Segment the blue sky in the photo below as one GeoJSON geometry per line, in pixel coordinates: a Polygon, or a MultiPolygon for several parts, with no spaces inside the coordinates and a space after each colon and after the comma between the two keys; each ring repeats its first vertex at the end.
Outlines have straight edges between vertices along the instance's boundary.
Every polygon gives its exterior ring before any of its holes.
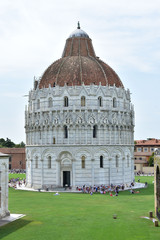
{"type": "Polygon", "coordinates": [[[132,94],[132,102],[135,107],[136,124],[135,129],[135,139],[145,139],[148,137],[160,138],[160,106],[159,102],[160,88],[160,0],[114,0],[110,1],[104,0],[83,0],[79,1],[71,0],[34,0],[30,1],[24,0],[1,0],[0,3],[0,106],[0,137],[7,138],[11,138],[14,142],[18,143],[25,140],[24,121],[24,112],[27,102],[27,98],[23,96],[28,94],[33,85],[33,80],[34,76],[39,77],[51,63],[61,57],[66,39],[72,31],[76,29],[77,25],[77,21],[80,21],[82,29],[87,32],[91,39],[97,56],[98,56],[115,70],[121,79],[126,89],[129,88],[132,94]]]}

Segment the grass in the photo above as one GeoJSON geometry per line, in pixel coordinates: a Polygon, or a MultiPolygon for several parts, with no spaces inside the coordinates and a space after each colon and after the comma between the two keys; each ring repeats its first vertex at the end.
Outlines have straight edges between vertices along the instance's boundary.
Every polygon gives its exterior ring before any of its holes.
{"type": "Polygon", "coordinates": [[[148,182],[148,188],[144,189],[141,189],[139,194],[132,194],[128,191],[120,192],[119,197],[111,197],[108,195],[95,194],[91,196],[88,194],[60,193],[60,195],[55,197],[53,193],[32,192],[10,189],[9,194],[9,210],[13,213],[22,213],[27,216],[0,228],[0,239],[9,240],[17,239],[30,240],[41,240],[60,239],[67,240],[71,239],[80,240],[101,239],[122,240],[148,240],[152,239],[156,240],[160,240],[160,227],[156,228],[152,221],[140,217],[143,216],[148,216],[148,211],[154,211],[153,177],[140,177],[141,182],[148,182]],[[117,219],[113,219],[113,214],[117,214],[117,219]]]}
{"type": "Polygon", "coordinates": [[[21,173],[21,174],[14,173],[10,173],[9,175],[9,179],[14,178],[15,179],[19,177],[21,179],[26,178],[26,174],[21,173]]]}

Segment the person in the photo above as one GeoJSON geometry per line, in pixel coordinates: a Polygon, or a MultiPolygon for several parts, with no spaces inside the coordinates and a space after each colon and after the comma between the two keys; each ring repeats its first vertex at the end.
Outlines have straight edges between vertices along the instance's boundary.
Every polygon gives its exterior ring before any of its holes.
{"type": "Polygon", "coordinates": [[[55,195],[61,195],[57,192],[53,195],[57,196],[55,195]]]}

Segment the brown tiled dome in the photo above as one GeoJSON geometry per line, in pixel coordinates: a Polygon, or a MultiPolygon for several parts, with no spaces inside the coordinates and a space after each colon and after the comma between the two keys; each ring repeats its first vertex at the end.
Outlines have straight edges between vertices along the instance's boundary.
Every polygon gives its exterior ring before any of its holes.
{"type": "Polygon", "coordinates": [[[62,56],[62,58],[56,61],[47,68],[43,75],[39,84],[39,88],[44,88],[42,87],[48,88],[50,84],[52,88],[54,85],[64,86],[65,84],[69,86],[76,85],[82,85],[83,82],[85,85],[89,85],[92,83],[96,85],[100,84],[104,86],[107,85],[119,87],[123,88],[123,84],[118,76],[112,68],[98,58],[96,57],[92,43],[92,41],[86,33],[78,27],[78,29],[73,32],[66,41],[66,42],[62,56]]]}

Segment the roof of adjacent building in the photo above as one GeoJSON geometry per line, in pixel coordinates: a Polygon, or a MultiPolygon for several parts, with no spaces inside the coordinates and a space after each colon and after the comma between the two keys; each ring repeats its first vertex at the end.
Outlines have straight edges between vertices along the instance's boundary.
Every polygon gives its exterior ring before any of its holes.
{"type": "Polygon", "coordinates": [[[134,141],[137,143],[134,145],[138,146],[142,146],[145,145],[143,146],[147,145],[150,146],[148,145],[152,146],[156,146],[160,145],[160,139],[150,138],[146,140],[138,140],[134,141]]]}
{"type": "Polygon", "coordinates": [[[145,156],[143,157],[147,156],[151,156],[152,154],[152,152],[134,152],[134,156],[136,157],[141,156],[145,156]]]}
{"type": "Polygon", "coordinates": [[[2,153],[0,151],[0,157],[8,157],[10,155],[2,153]]]}
{"type": "Polygon", "coordinates": [[[145,160],[135,160],[134,163],[137,164],[144,164],[149,163],[145,160]]]}
{"type": "Polygon", "coordinates": [[[1,153],[6,154],[12,154],[12,153],[16,154],[16,153],[20,154],[21,153],[25,153],[25,148],[0,148],[1,153]]]}
{"type": "Polygon", "coordinates": [[[39,88],[48,88],[50,84],[51,88],[56,85],[62,86],[66,85],[70,86],[75,85],[81,85],[83,84],[88,85],[93,84],[98,85],[100,84],[104,86],[113,86],[120,87],[124,88],[124,87],[120,79],[114,70],[108,65],[97,57],[93,48],[92,41],[87,33],[80,28],[80,24],[78,22],[78,28],[73,32],[70,35],[66,42],[63,53],[61,58],[50,65],[44,73],[41,79],[39,84],[39,88]]]}

